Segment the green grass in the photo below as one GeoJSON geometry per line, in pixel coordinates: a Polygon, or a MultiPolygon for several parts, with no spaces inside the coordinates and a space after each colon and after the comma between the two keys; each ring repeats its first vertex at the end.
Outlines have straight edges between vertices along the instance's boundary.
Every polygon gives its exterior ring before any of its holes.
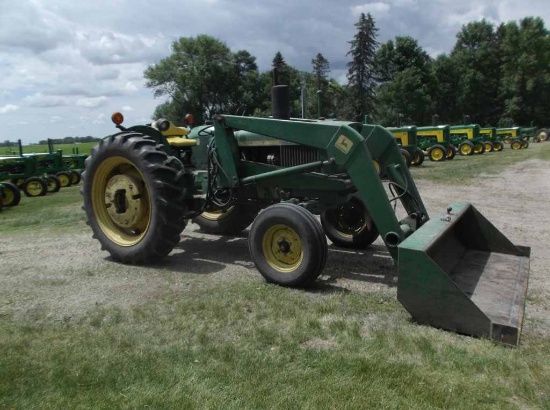
{"type": "Polygon", "coordinates": [[[550,404],[550,368],[547,361],[550,342],[528,337],[521,349],[507,349],[485,341],[463,337],[410,323],[395,299],[378,294],[362,295],[320,289],[316,292],[295,291],[254,282],[234,281],[223,285],[187,278],[189,291],[167,293],[160,299],[127,311],[116,308],[99,307],[75,323],[69,321],[51,324],[24,324],[5,318],[0,321],[0,407],[27,408],[144,408],[363,408],[376,407],[425,409],[430,408],[547,408],[550,404]]]}
{"type": "Polygon", "coordinates": [[[86,229],[84,212],[81,208],[82,202],[82,196],[79,192],[81,186],[70,186],[72,187],[61,188],[60,192],[48,194],[42,197],[26,197],[21,190],[21,201],[19,205],[11,208],[5,208],[0,214],[0,226],[2,232],[23,235],[33,231],[44,231],[53,232],[86,229]]]}
{"type": "MultiPolygon", "coordinates": [[[[73,153],[73,148],[78,148],[78,154],[90,154],[91,150],[98,142],[89,142],[91,143],[67,144],[54,144],[54,149],[56,150],[61,149],[64,155],[73,153]]],[[[48,145],[23,145],[23,153],[41,153],[48,152],[48,145]]],[[[17,146],[11,147],[0,146],[0,155],[10,154],[15,155],[19,155],[19,152],[17,146]]]]}
{"type": "Polygon", "coordinates": [[[511,150],[509,145],[506,145],[503,151],[463,157],[457,154],[453,160],[440,162],[439,163],[430,161],[427,157],[422,165],[418,167],[410,167],[414,178],[423,179],[427,179],[436,182],[447,182],[471,183],[474,179],[478,178],[482,175],[496,175],[509,166],[515,163],[532,159],[550,160],[550,143],[546,142],[544,143],[531,143],[528,148],[515,151],[511,150]]]}

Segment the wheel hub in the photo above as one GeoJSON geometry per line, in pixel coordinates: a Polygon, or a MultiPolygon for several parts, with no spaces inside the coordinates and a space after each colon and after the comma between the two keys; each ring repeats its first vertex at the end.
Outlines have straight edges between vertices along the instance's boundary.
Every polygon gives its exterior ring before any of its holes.
{"type": "Polygon", "coordinates": [[[302,244],[299,236],[292,228],[282,224],[278,224],[269,228],[265,234],[263,241],[264,253],[269,264],[276,269],[282,272],[289,272],[296,268],[300,263],[303,257],[303,253],[302,244]]]}
{"type": "Polygon", "coordinates": [[[105,191],[105,205],[108,213],[112,221],[118,226],[122,228],[133,228],[139,224],[144,214],[144,205],[142,202],[142,194],[138,180],[135,179],[128,175],[123,175],[119,174],[112,177],[108,182],[105,191]]]}

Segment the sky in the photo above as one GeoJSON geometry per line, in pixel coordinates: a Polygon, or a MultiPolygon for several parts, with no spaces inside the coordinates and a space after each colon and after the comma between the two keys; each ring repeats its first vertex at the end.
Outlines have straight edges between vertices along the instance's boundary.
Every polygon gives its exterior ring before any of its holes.
{"type": "Polygon", "coordinates": [[[247,50],[256,57],[260,71],[267,71],[276,52],[280,51],[288,64],[302,70],[311,71],[311,61],[319,51],[330,61],[331,76],[344,84],[350,44],[356,31],[355,24],[362,12],[371,13],[379,30],[377,40],[383,43],[397,36],[410,36],[418,40],[420,46],[434,57],[442,53],[450,53],[462,24],[483,19],[498,24],[531,16],[540,16],[550,29],[550,8],[547,0],[381,0],[375,1],[329,0],[94,0],[0,0],[0,120],[3,125],[0,131],[0,141],[21,139],[24,145],[48,138],[62,138],[68,136],[88,136],[101,137],[117,132],[110,120],[111,113],[122,111],[127,125],[150,123],[154,108],[164,100],[153,96],[153,90],[144,87],[143,72],[147,67],[170,55],[172,42],[179,38],[208,34],[226,43],[232,51],[247,50]]]}

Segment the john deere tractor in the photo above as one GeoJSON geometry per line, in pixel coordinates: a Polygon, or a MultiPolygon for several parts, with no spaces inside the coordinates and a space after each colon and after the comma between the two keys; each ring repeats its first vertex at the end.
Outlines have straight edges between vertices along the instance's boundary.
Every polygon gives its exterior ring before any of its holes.
{"type": "Polygon", "coordinates": [[[451,143],[450,132],[450,127],[447,125],[442,125],[438,126],[429,126],[417,127],[417,137],[418,145],[423,151],[427,151],[430,160],[438,162],[447,159],[451,160],[455,157],[456,151],[455,146],[451,143]]]}
{"type": "Polygon", "coordinates": [[[516,150],[528,148],[529,144],[527,140],[522,134],[522,127],[511,127],[507,128],[497,128],[497,138],[506,144],[509,144],[512,150],[516,150]]]}
{"type": "Polygon", "coordinates": [[[471,125],[465,125],[451,126],[450,128],[451,140],[452,144],[458,147],[458,151],[460,154],[465,156],[475,154],[482,154],[486,152],[486,147],[489,147],[492,152],[493,146],[492,142],[483,140],[479,133],[480,126],[476,124],[471,125]]]}
{"type": "Polygon", "coordinates": [[[319,276],[327,262],[327,236],[335,245],[356,249],[365,248],[380,237],[397,266],[399,278],[397,297],[417,322],[514,345],[519,342],[529,270],[530,248],[514,245],[469,203],[452,203],[439,217],[430,217],[392,134],[383,127],[355,122],[289,119],[288,88],[279,86],[272,89],[273,118],[216,115],[211,125],[195,126],[190,130],[173,126],[169,121],[160,119],[148,125],[124,126],[121,113],[112,116],[120,131],[101,140],[86,161],[82,190],[87,221],[95,237],[114,260],[130,264],[154,263],[167,256],[178,243],[188,221],[206,215],[219,215],[209,220],[214,227],[231,226],[233,232],[243,229],[252,221],[248,236],[250,255],[260,273],[267,281],[284,286],[299,287],[310,285],[319,276]],[[399,200],[407,216],[398,220],[392,205],[399,200]],[[388,176],[388,192],[379,176],[376,163],[388,176]]]}
{"type": "Polygon", "coordinates": [[[484,127],[479,130],[480,137],[486,142],[490,142],[491,145],[486,144],[485,149],[486,151],[501,152],[504,147],[504,143],[498,139],[495,127],[484,127]],[[490,149],[492,145],[492,150],[490,149]]]}
{"type": "Polygon", "coordinates": [[[423,150],[418,146],[417,137],[417,128],[414,126],[407,126],[403,127],[389,127],[387,128],[393,135],[402,151],[408,165],[419,166],[424,162],[425,156],[423,150]],[[407,154],[405,156],[404,150],[407,154]]]}
{"type": "Polygon", "coordinates": [[[56,189],[59,190],[58,183],[54,178],[50,178],[38,172],[38,167],[36,158],[32,158],[16,156],[2,156],[0,159],[0,181],[11,182],[22,189],[26,196],[31,197],[45,196],[48,191],[54,192],[56,189]]]}

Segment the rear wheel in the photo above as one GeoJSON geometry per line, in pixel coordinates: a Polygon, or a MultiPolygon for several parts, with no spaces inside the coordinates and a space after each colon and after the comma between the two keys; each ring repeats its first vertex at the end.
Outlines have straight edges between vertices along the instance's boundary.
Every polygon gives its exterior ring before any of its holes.
{"type": "Polygon", "coordinates": [[[420,166],[424,162],[425,156],[423,151],[419,148],[417,148],[413,156],[411,164],[414,166],[420,166]]]}
{"type": "Polygon", "coordinates": [[[225,209],[206,211],[192,220],[201,227],[201,231],[212,234],[230,235],[240,233],[252,223],[257,213],[257,208],[249,205],[237,204],[225,209]]]}
{"type": "Polygon", "coordinates": [[[537,131],[536,136],[543,142],[548,140],[549,138],[549,132],[547,129],[543,128],[537,131]]]}
{"type": "Polygon", "coordinates": [[[504,146],[504,144],[500,141],[496,141],[493,143],[494,147],[494,151],[499,152],[503,150],[504,146]]]}
{"type": "Polygon", "coordinates": [[[77,185],[79,184],[81,180],[81,176],[80,172],[76,171],[70,171],[70,179],[71,185],[77,185]]]}
{"type": "Polygon", "coordinates": [[[154,262],[170,253],[180,240],[180,234],[185,226],[184,214],[185,210],[184,201],[186,190],[183,184],[185,175],[180,162],[155,146],[155,142],[135,132],[122,132],[100,141],[86,161],[86,169],[83,175],[83,185],[84,207],[88,223],[92,229],[94,238],[98,239],[103,249],[108,251],[113,259],[126,263],[143,263],[154,262]]]}
{"type": "Polygon", "coordinates": [[[463,141],[459,146],[459,151],[462,156],[466,156],[471,155],[474,153],[474,146],[471,142],[467,141],[463,141]]]}
{"type": "Polygon", "coordinates": [[[8,182],[2,182],[4,194],[0,201],[1,204],[5,207],[15,206],[19,204],[21,199],[21,195],[20,191],[16,185],[8,182]]]}
{"type": "Polygon", "coordinates": [[[485,152],[485,148],[484,144],[479,142],[475,142],[474,145],[474,154],[479,155],[483,154],[485,152]]]}
{"type": "Polygon", "coordinates": [[[456,153],[456,148],[451,144],[450,143],[446,149],[446,159],[451,160],[455,157],[456,153]]]}
{"type": "Polygon", "coordinates": [[[61,185],[60,181],[58,177],[54,175],[48,175],[46,179],[47,188],[47,192],[50,193],[54,193],[59,191],[61,187],[61,185]]]}
{"type": "Polygon", "coordinates": [[[521,143],[521,148],[524,149],[525,149],[529,147],[529,142],[526,140],[522,140],[521,143]]]}
{"type": "Polygon", "coordinates": [[[516,141],[518,140],[511,142],[511,149],[514,150],[518,150],[522,148],[522,144],[521,141],[516,141]]]}
{"type": "Polygon", "coordinates": [[[308,285],[316,279],[322,271],[326,262],[327,248],[326,238],[320,225],[316,218],[306,210],[294,204],[280,203],[268,207],[258,214],[254,221],[250,230],[248,243],[251,256],[255,263],[258,270],[267,281],[289,287],[308,285]]]}
{"type": "Polygon", "coordinates": [[[321,223],[326,235],[336,246],[355,249],[364,249],[373,243],[379,235],[377,230],[362,201],[357,197],[353,196],[347,203],[325,211],[321,216],[321,223]]]}
{"type": "Polygon", "coordinates": [[[440,145],[435,145],[430,148],[428,155],[431,161],[439,162],[445,160],[446,158],[446,152],[444,147],[440,145]]]}
{"type": "Polygon", "coordinates": [[[484,142],[485,152],[493,152],[494,150],[494,144],[490,141],[486,141],[484,142]]]}
{"type": "Polygon", "coordinates": [[[63,171],[61,171],[56,173],[57,178],[58,178],[61,185],[61,187],[67,187],[71,186],[71,176],[69,172],[63,171]]]}
{"type": "Polygon", "coordinates": [[[47,191],[47,185],[45,181],[41,178],[37,177],[28,177],[23,183],[23,191],[27,197],[35,197],[42,196],[46,195],[47,191]]]}

